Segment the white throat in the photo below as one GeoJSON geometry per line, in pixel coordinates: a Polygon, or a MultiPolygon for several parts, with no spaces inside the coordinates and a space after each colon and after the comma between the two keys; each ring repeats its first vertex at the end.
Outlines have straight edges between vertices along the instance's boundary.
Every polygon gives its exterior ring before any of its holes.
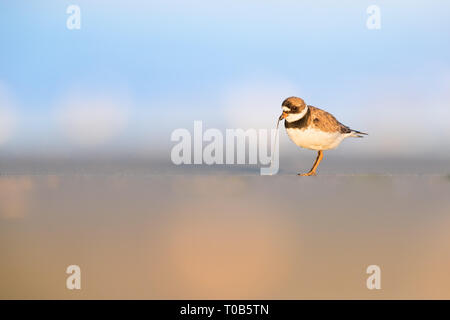
{"type": "Polygon", "coordinates": [[[304,110],[302,112],[295,114],[289,114],[286,118],[285,120],[288,122],[294,122],[299,120],[305,116],[308,111],[308,106],[305,106],[304,110]]]}

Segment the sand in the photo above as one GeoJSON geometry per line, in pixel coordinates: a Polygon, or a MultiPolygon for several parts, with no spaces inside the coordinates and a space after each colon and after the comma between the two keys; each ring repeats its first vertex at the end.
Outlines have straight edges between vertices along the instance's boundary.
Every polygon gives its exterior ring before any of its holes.
{"type": "Polygon", "coordinates": [[[201,298],[244,299],[345,299],[450,298],[450,178],[445,174],[332,174],[325,168],[320,176],[311,178],[299,178],[287,169],[274,176],[258,176],[255,170],[226,172],[219,170],[201,175],[199,171],[185,172],[174,169],[159,174],[127,171],[94,173],[66,172],[25,174],[11,172],[0,177],[0,298],[46,299],[51,298],[76,299],[80,298],[193,299],[201,298]],[[82,290],[66,290],[66,267],[72,264],[80,265],[82,275],[82,290]],[[380,266],[382,274],[382,290],[367,290],[366,285],[366,267],[374,264],[380,266]]]}

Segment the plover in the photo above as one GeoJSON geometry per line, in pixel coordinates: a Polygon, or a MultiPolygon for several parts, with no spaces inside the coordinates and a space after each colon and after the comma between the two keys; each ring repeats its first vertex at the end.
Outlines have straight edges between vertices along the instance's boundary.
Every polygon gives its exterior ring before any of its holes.
{"type": "Polygon", "coordinates": [[[279,118],[279,120],[285,119],[285,128],[290,139],[298,146],[309,149],[318,151],[317,157],[311,169],[308,173],[298,174],[302,176],[307,176],[316,175],[316,170],[323,158],[323,151],[336,148],[346,137],[361,137],[368,134],[359,131],[353,130],[337,121],[333,115],[316,107],[305,104],[303,99],[296,97],[289,97],[282,102],[282,114],[279,118]]]}

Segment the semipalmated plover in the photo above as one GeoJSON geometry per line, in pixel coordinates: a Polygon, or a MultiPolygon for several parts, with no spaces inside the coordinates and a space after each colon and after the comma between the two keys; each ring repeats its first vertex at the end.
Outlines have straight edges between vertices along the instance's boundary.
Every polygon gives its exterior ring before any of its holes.
{"type": "Polygon", "coordinates": [[[282,114],[279,118],[279,120],[285,119],[285,128],[290,139],[297,145],[301,147],[318,151],[318,155],[311,169],[308,173],[298,175],[307,176],[316,175],[316,171],[319,164],[323,158],[323,151],[336,148],[346,137],[361,137],[368,134],[359,131],[353,130],[337,121],[333,115],[316,107],[305,104],[303,99],[296,97],[289,97],[282,102],[282,114]]]}

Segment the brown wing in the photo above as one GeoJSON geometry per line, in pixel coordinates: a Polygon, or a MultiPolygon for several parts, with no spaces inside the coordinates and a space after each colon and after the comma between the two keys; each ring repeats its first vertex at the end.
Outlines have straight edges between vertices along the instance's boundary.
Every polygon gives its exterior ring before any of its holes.
{"type": "Polygon", "coordinates": [[[346,126],[342,124],[331,114],[325,111],[318,108],[312,106],[308,106],[310,111],[310,122],[313,127],[326,132],[331,132],[350,133],[351,129],[346,126]]]}

